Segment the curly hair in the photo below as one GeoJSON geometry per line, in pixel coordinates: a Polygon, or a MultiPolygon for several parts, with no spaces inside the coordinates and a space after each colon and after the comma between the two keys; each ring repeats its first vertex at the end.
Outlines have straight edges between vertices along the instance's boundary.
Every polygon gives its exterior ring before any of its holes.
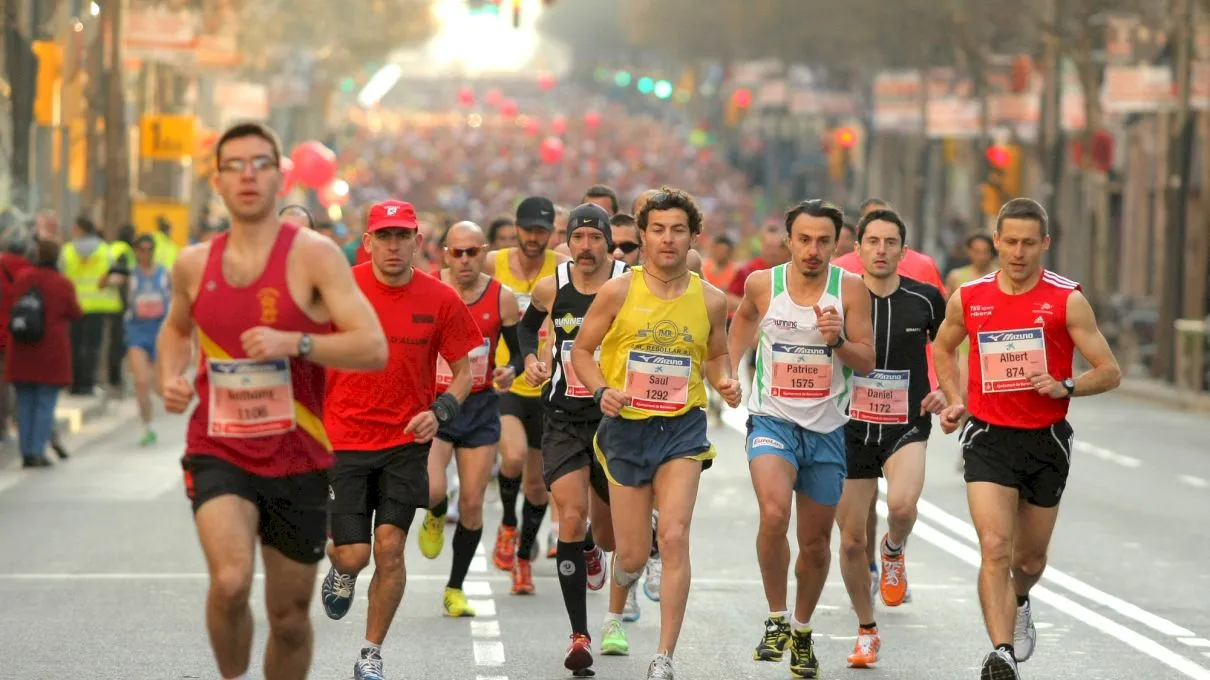
{"type": "Polygon", "coordinates": [[[678,209],[684,211],[687,217],[690,234],[699,234],[702,229],[702,212],[694,197],[689,193],[673,187],[663,186],[646,202],[637,217],[637,223],[640,230],[645,232],[648,225],[649,213],[654,210],[669,210],[678,209]]]}

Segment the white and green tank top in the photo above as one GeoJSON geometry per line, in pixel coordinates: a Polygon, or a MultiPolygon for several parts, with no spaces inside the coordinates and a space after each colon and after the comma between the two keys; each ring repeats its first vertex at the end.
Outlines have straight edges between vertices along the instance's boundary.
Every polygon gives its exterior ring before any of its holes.
{"type": "MultiPolygon", "coordinates": [[[[788,263],[772,268],[771,298],[766,313],[759,324],[756,368],[747,408],[751,414],[779,418],[815,432],[828,433],[846,424],[852,373],[828,347],[817,327],[816,316],[812,307],[798,305],[791,298],[786,283],[788,263]]],[[[833,305],[843,319],[842,283],[844,270],[830,264],[825,289],[817,303],[821,306],[833,305]]]]}

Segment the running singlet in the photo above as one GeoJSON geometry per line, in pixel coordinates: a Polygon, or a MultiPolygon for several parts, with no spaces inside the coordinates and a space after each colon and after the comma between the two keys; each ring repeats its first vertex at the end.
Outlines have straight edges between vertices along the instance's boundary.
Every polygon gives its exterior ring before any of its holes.
{"type": "MultiPolygon", "coordinates": [[[[971,265],[967,265],[953,271],[952,274],[956,276],[959,287],[979,277],[971,265]]],[[[966,357],[969,351],[969,339],[964,339],[959,348],[959,355],[960,359],[966,357]]]]}
{"type": "MultiPolygon", "coordinates": [[[[522,317],[529,306],[533,291],[538,281],[554,274],[558,261],[556,253],[550,249],[546,251],[542,268],[536,277],[531,280],[525,280],[515,277],[509,265],[509,255],[516,248],[508,248],[497,251],[495,262],[495,279],[511,289],[516,296],[522,317]]],[[[527,381],[519,376],[513,383],[510,392],[522,397],[537,398],[542,395],[542,386],[530,386],[527,381]]],[[[510,357],[507,347],[501,344],[496,351],[496,366],[508,365],[510,357]]],[[[539,334],[540,346],[546,337],[545,327],[539,334]]]]}
{"type": "Polygon", "coordinates": [[[152,274],[145,273],[142,268],[137,266],[131,272],[125,318],[127,323],[157,327],[166,315],[171,296],[171,283],[169,274],[166,268],[157,264],[152,274]]]}
{"type": "Polygon", "coordinates": [[[707,405],[707,395],[702,379],[702,365],[706,360],[708,337],[711,329],[702,280],[692,271],[686,292],[673,300],[658,298],[646,285],[641,266],[635,265],[625,301],[601,343],[601,370],[608,386],[621,391],[631,398],[631,403],[620,411],[620,418],[639,421],[650,417],[674,417],[707,405]]]}
{"type": "MultiPolygon", "coordinates": [[[[771,294],[768,310],[759,323],[754,382],[748,401],[748,409],[751,414],[773,417],[796,424],[805,429],[824,434],[837,430],[849,420],[845,412],[850,398],[852,372],[832,351],[819,331],[813,308],[799,305],[793,301],[787,287],[788,263],[771,269],[771,294]]],[[[830,265],[825,288],[817,303],[822,307],[832,305],[844,320],[842,288],[844,270],[830,265]]]]}
{"type": "MultiPolygon", "coordinates": [[[[570,358],[571,350],[586,312],[597,294],[585,295],[577,289],[571,279],[571,262],[565,262],[556,267],[556,291],[550,314],[554,329],[554,340],[557,350],[555,354],[552,376],[543,388],[543,399],[547,406],[547,414],[554,419],[573,422],[588,422],[600,420],[602,416],[590,393],[575,375],[570,358]]],[[[613,260],[608,266],[612,267],[610,278],[618,277],[628,269],[624,262],[613,260]]],[[[601,351],[598,347],[595,356],[596,361],[600,363],[601,351]]]]}
{"type": "Polygon", "coordinates": [[[374,309],[387,339],[389,356],[386,367],[379,372],[334,370],[329,371],[324,422],[336,451],[379,451],[415,442],[415,435],[403,431],[414,416],[430,408],[436,395],[436,359],[439,354],[456,361],[481,345],[482,337],[465,304],[451,287],[413,267],[411,280],[400,286],[387,285],[374,276],[372,263],[352,268],[355,281],[374,309]]]}
{"type": "Polygon", "coordinates": [[[876,369],[866,376],[854,375],[849,410],[849,431],[863,438],[863,443],[869,445],[882,443],[883,426],[905,426],[920,416],[920,404],[930,390],[926,352],[929,343],[935,338],[945,315],[945,300],[934,286],[901,276],[899,288],[885,298],[871,293],[876,369]]]}
{"type": "Polygon", "coordinates": [[[232,287],[222,275],[222,260],[228,233],[221,233],[211,241],[207,261],[192,310],[200,352],[195,388],[199,402],[190,417],[186,437],[187,453],[214,456],[257,476],[276,477],[306,473],[331,467],[333,461],[331,447],[323,426],[322,409],[325,385],[325,368],[301,358],[247,359],[239,336],[253,327],[266,326],[281,331],[315,334],[331,333],[331,325],[312,322],[293,299],[287,285],[287,259],[299,227],[282,223],[261,276],[247,287],[232,287]]]}
{"type": "Polygon", "coordinates": [[[997,271],[963,285],[960,289],[966,332],[973,341],[969,359],[968,410],[974,417],[996,426],[1024,429],[1045,428],[1065,419],[1071,399],[1053,399],[1035,392],[1028,375],[1043,371],[1059,381],[1072,377],[1074,345],[1067,328],[1066,308],[1069,295],[1081,289],[1079,284],[1044,269],[1037,284],[1024,294],[1011,295],[1000,290],[997,271]]]}
{"type": "MultiPolygon", "coordinates": [[[[481,345],[469,353],[472,376],[472,394],[484,391],[492,388],[491,380],[492,368],[490,358],[496,350],[501,331],[500,302],[502,287],[500,283],[494,279],[490,279],[481,297],[466,306],[483,337],[481,345]]],[[[445,358],[438,355],[436,366],[436,388],[438,393],[445,392],[453,379],[452,370],[445,358]]]]}

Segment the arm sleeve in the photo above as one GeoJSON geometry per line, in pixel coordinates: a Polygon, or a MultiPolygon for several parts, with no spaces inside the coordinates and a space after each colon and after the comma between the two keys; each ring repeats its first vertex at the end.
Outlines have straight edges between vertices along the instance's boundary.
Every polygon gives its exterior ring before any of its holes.
{"type": "Polygon", "coordinates": [[[521,365],[524,366],[524,357],[530,354],[537,355],[539,350],[539,333],[549,313],[538,309],[532,303],[527,309],[520,322],[516,327],[519,346],[519,354],[521,358],[521,365]]]}
{"type": "MultiPolygon", "coordinates": [[[[503,326],[501,329],[501,336],[509,352],[510,360],[508,365],[512,366],[517,376],[521,375],[525,369],[524,359],[527,354],[523,351],[519,341],[519,334],[518,330],[521,324],[510,326],[503,326]]],[[[537,337],[535,333],[535,346],[537,337]]]]}

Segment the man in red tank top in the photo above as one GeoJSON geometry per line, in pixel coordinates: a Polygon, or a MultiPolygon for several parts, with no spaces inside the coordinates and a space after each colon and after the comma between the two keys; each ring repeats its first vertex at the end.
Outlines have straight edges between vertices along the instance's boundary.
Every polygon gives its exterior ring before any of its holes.
{"type": "MultiPolygon", "coordinates": [[[[467,306],[478,327],[483,342],[471,354],[473,382],[471,392],[454,420],[439,428],[431,446],[428,460],[430,512],[426,514],[419,537],[421,553],[434,560],[443,549],[445,522],[449,507],[446,473],[452,456],[456,453],[459,486],[457,523],[452,542],[453,558],[443,600],[444,614],[451,617],[474,616],[475,612],[468,604],[462,585],[482,536],[484,499],[489,482],[501,431],[498,393],[507,393],[520,370],[522,358],[518,335],[519,307],[516,297],[509,289],[482,272],[487,251],[486,238],[481,228],[472,222],[458,222],[446,234],[445,258],[449,267],[441,272],[441,280],[452,287],[467,306]],[[509,349],[510,364],[491,369],[500,338],[509,349]]],[[[452,378],[449,365],[439,358],[437,368],[437,390],[446,391],[452,378]]]]}
{"type": "Polygon", "coordinates": [[[1029,659],[1037,643],[1028,594],[1041,577],[1071,462],[1073,431],[1066,418],[1071,398],[1096,395],[1118,387],[1121,371],[1095,320],[1091,306],[1076,283],[1042,268],[1040,259],[1049,246],[1048,217],[1041,205],[1028,198],[1015,198],[1000,209],[994,239],[1001,258],[1001,270],[964,284],[947,304],[946,318],[936,339],[936,368],[949,405],[940,416],[945,433],[955,432],[968,408],[970,415],[960,434],[970,511],[979,538],[982,558],[978,590],[984,617],[994,649],[983,660],[982,678],[1017,679],[1017,663],[1029,659]],[[958,346],[970,337],[968,407],[964,407],[959,387],[958,346]],[[1073,352],[1077,349],[1093,368],[1078,376],[1072,374],[1073,352]]]}
{"type": "Polygon", "coordinates": [[[252,639],[252,616],[248,602],[256,560],[253,547],[259,534],[262,546],[270,631],[263,675],[270,678],[306,678],[312,659],[312,634],[309,613],[317,566],[324,552],[331,447],[323,427],[324,366],[370,371],[385,365],[388,345],[372,309],[356,288],[342,253],[333,242],[314,232],[279,222],[273,206],[282,181],[280,145],[274,132],[259,124],[239,124],[225,131],[216,143],[215,187],[230,213],[231,231],[181,251],[172,270],[172,301],[158,338],[157,359],[160,393],[169,412],[184,413],[196,393],[200,399],[189,420],[183,463],[186,493],[191,498],[200,540],[211,574],[205,617],[221,678],[247,679],[252,639]],[[191,366],[194,337],[201,348],[195,388],[184,376],[191,366]]]}
{"type": "Polygon", "coordinates": [[[365,641],[353,669],[356,680],[383,680],[381,647],[402,598],[405,584],[404,545],[417,509],[429,507],[428,457],[431,440],[440,426],[454,421],[473,384],[470,354],[482,344],[482,336],[465,305],[450,287],[413,266],[423,240],[412,205],[391,199],[372,206],[364,239],[372,262],[351,268],[357,285],[374,309],[389,341],[389,358],[385,370],[372,373],[330,372],[324,422],[336,453],[330,484],[332,548],[328,551],[332,566],[320,590],[326,615],[341,620],[351,608],[357,575],[370,564],[372,542],[375,572],[371,582],[365,641]],[[436,395],[436,366],[439,355],[450,365],[450,378],[446,391],[436,395]]]}

